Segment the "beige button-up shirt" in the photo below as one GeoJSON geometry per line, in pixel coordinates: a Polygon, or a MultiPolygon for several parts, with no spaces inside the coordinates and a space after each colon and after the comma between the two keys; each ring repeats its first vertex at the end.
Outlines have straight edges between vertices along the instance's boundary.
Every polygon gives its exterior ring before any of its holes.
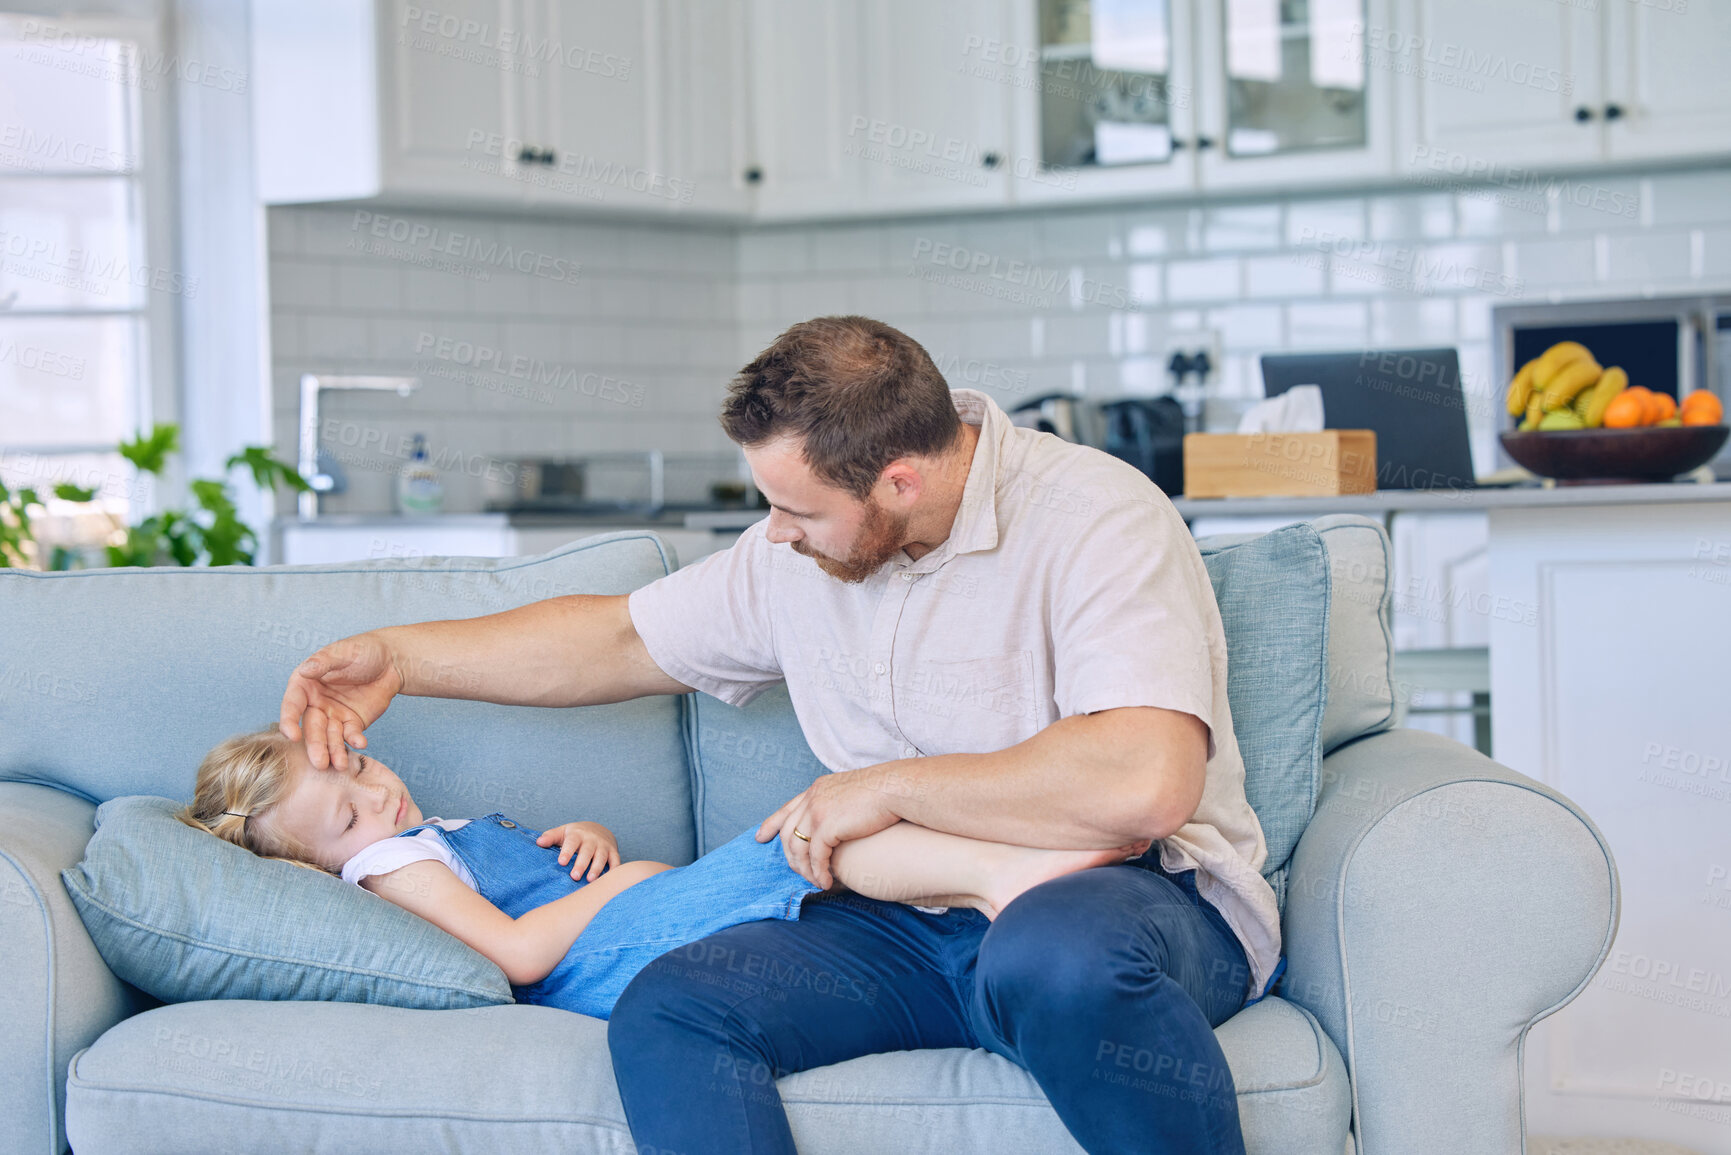
{"type": "Polygon", "coordinates": [[[631,593],[629,614],[651,657],[668,676],[740,706],[783,679],[805,736],[818,759],[833,772],[923,755],[995,752],[1027,739],[1062,717],[1127,706],[1154,706],[1193,714],[1209,726],[1208,758],[1203,798],[1188,824],[1160,843],[1160,864],[1171,873],[1196,868],[1199,895],[1216,907],[1242,943],[1251,967],[1247,997],[1259,995],[1278,961],[1281,939],[1275,895],[1260,874],[1267,844],[1249,803],[1227,698],[1227,654],[1221,619],[1199,551],[1173,504],[1140,471],[1108,454],[1013,424],[990,397],[966,388],[951,393],[962,420],[983,426],[949,538],[915,562],[903,550],[860,584],[833,580],[811,560],[766,539],[767,520],[752,525],[733,546],[631,593]]]}

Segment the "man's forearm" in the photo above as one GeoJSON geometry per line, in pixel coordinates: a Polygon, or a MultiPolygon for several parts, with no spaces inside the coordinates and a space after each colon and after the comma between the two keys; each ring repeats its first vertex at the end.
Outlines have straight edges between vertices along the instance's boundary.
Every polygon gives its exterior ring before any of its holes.
{"type": "Polygon", "coordinates": [[[403,694],[489,701],[504,704],[564,707],[621,701],[651,693],[680,693],[689,689],[665,675],[648,656],[631,625],[625,596],[569,595],[482,617],[384,628],[375,632],[390,650],[403,684],[403,694]]]}
{"type": "Polygon", "coordinates": [[[902,760],[848,772],[876,777],[892,808],[901,819],[959,835],[1026,846],[1081,849],[1113,847],[1140,838],[1164,838],[1188,820],[1199,802],[1206,757],[1206,729],[1191,716],[1154,711],[1167,717],[1151,719],[1138,707],[1064,718],[1022,743],[990,754],[954,754],[902,760]]]}

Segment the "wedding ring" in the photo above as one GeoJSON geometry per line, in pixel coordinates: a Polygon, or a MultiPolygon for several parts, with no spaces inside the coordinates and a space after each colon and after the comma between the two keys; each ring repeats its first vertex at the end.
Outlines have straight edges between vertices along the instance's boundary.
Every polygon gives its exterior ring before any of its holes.
{"type": "Polygon", "coordinates": [[[794,836],[808,842],[810,841],[809,836],[801,832],[796,827],[793,831],[794,836]]]}

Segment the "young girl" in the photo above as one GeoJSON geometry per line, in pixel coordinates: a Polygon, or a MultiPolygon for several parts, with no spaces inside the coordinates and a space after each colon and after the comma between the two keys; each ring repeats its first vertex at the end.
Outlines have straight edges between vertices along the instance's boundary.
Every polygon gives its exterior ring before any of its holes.
{"type": "MultiPolygon", "coordinates": [[[[605,1019],[630,979],[657,956],[731,925],[766,918],[798,919],[802,900],[819,889],[788,866],[780,840],[758,843],[754,827],[684,868],[647,860],[621,861],[614,836],[597,822],[573,822],[536,833],[497,813],[466,821],[424,817],[398,776],[372,756],[350,753],[351,770],[314,770],[299,742],[289,741],[275,727],[225,740],[208,754],[199,768],[194,801],[178,814],[182,821],[257,853],[334,873],[432,922],[495,962],[505,974],[518,1001],[550,1005],[605,1019]]],[[[1029,848],[956,836],[904,822],[836,847],[830,866],[839,885],[869,897],[908,903],[972,907],[992,920],[1006,903],[1036,884],[1080,869],[1124,860],[1148,850],[1149,842],[1111,849],[1078,851],[1029,848]]]]}

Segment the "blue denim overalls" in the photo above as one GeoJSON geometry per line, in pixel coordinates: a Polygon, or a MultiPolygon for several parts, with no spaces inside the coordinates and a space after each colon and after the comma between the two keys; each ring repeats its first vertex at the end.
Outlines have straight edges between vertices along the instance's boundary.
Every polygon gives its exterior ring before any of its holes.
{"type": "MultiPolygon", "coordinates": [[[[758,844],[753,827],[689,865],[658,873],[618,893],[596,913],[558,966],[540,982],[512,990],[519,1002],[553,1006],[605,1020],[629,981],[652,960],[676,948],[736,924],[767,919],[797,920],[804,896],[821,891],[788,866],[779,838],[758,844]]],[[[570,864],[558,865],[559,846],[536,846],[538,833],[494,812],[451,831],[427,823],[402,832],[399,837],[434,829],[474,876],[482,895],[513,919],[587,885],[570,877],[570,864]]]]}

